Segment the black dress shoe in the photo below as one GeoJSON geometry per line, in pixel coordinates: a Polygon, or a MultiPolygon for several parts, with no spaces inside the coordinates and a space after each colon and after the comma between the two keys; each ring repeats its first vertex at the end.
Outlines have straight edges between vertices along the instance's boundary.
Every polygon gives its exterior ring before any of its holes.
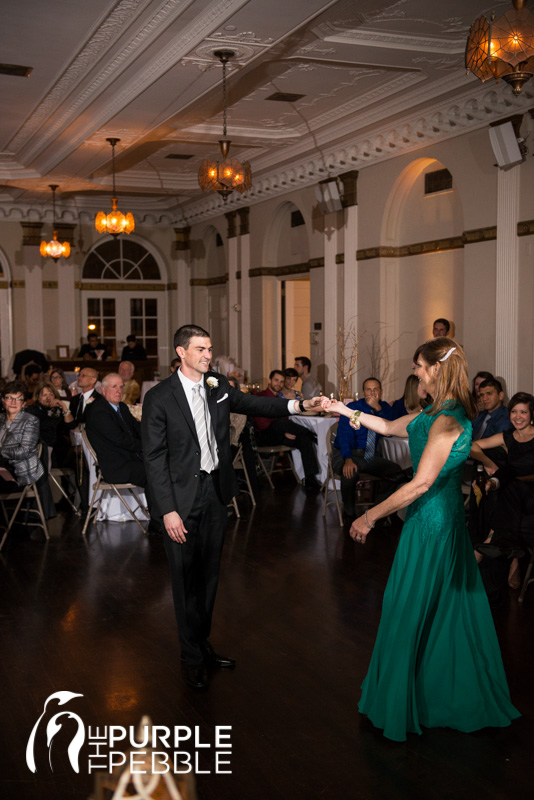
{"type": "Polygon", "coordinates": [[[236,664],[235,660],[223,655],[216,653],[210,643],[206,642],[204,649],[205,660],[208,665],[224,669],[234,668],[236,664]]]}
{"type": "Polygon", "coordinates": [[[309,489],[315,491],[320,491],[321,485],[314,476],[306,476],[304,480],[304,488],[309,489]]]}
{"type": "Polygon", "coordinates": [[[206,668],[202,665],[198,666],[196,665],[182,664],[182,672],[185,682],[192,688],[198,690],[207,689],[209,684],[206,668]]]}

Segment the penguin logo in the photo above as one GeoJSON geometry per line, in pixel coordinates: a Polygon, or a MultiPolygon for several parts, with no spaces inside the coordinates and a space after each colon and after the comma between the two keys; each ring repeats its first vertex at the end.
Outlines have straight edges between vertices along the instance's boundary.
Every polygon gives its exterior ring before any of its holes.
{"type": "MultiPolygon", "coordinates": [[[[67,750],[70,763],[75,772],[79,774],[79,754],[85,739],[85,727],[81,718],[76,714],[70,711],[61,711],[51,718],[46,727],[47,745],[49,749],[49,763],[52,771],[51,749],[54,736],[61,730],[62,726],[59,722],[60,717],[76,720],[78,726],[77,731],[69,745],[67,750]]],[[[37,770],[35,762],[34,749],[36,734],[40,723],[46,713],[48,704],[55,699],[60,707],[76,697],[83,697],[83,695],[66,691],[59,691],[50,695],[45,702],[43,711],[32,729],[26,748],[26,762],[28,767],[34,774],[37,770]]]]}

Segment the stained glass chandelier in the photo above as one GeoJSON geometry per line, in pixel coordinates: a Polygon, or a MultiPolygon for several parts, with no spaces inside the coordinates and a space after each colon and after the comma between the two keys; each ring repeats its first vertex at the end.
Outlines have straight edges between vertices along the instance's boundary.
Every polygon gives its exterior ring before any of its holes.
{"type": "Polygon", "coordinates": [[[204,191],[214,191],[219,193],[225,201],[233,190],[243,193],[251,187],[251,168],[248,162],[241,163],[238,159],[228,157],[231,141],[227,136],[227,101],[226,68],[227,62],[236,54],[231,50],[218,50],[213,53],[222,62],[223,72],[223,138],[219,142],[222,158],[205,159],[200,166],[198,178],[200,187],[204,191]]]}
{"type": "Polygon", "coordinates": [[[483,82],[491,78],[497,80],[501,78],[511,86],[514,94],[519,96],[524,85],[534,74],[534,13],[526,8],[526,0],[512,0],[514,7],[496,20],[494,13],[489,22],[484,15],[480,17],[472,24],[466,47],[465,60],[466,68],[483,82]]]}
{"type": "Polygon", "coordinates": [[[132,213],[123,214],[118,208],[118,200],[116,196],[115,175],[115,146],[121,140],[117,138],[106,138],[112,148],[112,166],[113,188],[113,195],[111,199],[112,211],[107,214],[102,211],[98,212],[95,219],[95,228],[100,233],[107,233],[116,237],[122,233],[130,234],[135,228],[135,222],[132,213]]]}
{"type": "Polygon", "coordinates": [[[49,185],[53,195],[53,237],[51,241],[42,241],[40,245],[40,255],[46,258],[51,257],[56,263],[60,257],[68,258],[71,250],[70,244],[67,241],[62,243],[57,240],[58,232],[56,228],[55,211],[55,193],[59,185],[49,185]]]}

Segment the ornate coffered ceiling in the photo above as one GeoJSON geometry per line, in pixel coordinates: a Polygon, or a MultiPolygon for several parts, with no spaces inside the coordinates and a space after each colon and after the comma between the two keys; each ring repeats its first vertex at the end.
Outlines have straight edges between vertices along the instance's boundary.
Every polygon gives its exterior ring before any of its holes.
{"type": "Polygon", "coordinates": [[[233,154],[250,161],[254,175],[251,192],[228,199],[227,208],[257,202],[269,196],[426,145],[430,139],[447,138],[533,105],[532,87],[517,100],[506,85],[483,84],[464,73],[463,55],[468,28],[475,17],[511,5],[505,0],[488,7],[487,0],[451,0],[437,5],[424,0],[152,0],[25,0],[4,0],[0,62],[34,67],[29,78],[0,75],[0,218],[17,219],[48,219],[51,213],[49,183],[59,184],[58,201],[64,220],[91,219],[96,209],[109,200],[111,183],[108,137],[120,137],[116,157],[118,198],[141,220],[156,224],[185,224],[220,213],[224,203],[218,196],[201,194],[196,178],[201,159],[217,152],[222,129],[221,67],[212,51],[225,46],[236,52],[229,69],[228,129],[233,154]],[[270,99],[279,92],[303,96],[291,102],[270,99]]]}

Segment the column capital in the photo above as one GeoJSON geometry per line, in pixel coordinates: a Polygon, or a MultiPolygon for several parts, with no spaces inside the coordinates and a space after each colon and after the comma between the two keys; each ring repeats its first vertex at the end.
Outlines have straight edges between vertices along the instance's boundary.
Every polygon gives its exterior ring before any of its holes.
{"type": "Polygon", "coordinates": [[[250,224],[249,220],[250,214],[250,207],[243,207],[238,210],[239,220],[240,218],[240,224],[239,235],[246,235],[250,233],[250,224]]]}
{"type": "Polygon", "coordinates": [[[228,239],[233,238],[237,236],[237,214],[236,210],[231,212],[227,212],[225,215],[228,224],[227,237],[228,239]]]}
{"type": "Polygon", "coordinates": [[[35,246],[39,247],[41,242],[41,230],[44,224],[40,222],[19,222],[23,229],[22,246],[35,246]]]}
{"type": "Polygon", "coordinates": [[[344,208],[357,205],[357,182],[359,173],[358,170],[351,170],[338,176],[343,185],[342,204],[344,208]]]}
{"type": "Polygon", "coordinates": [[[183,227],[181,228],[174,228],[175,236],[175,250],[180,251],[185,251],[190,249],[191,245],[190,239],[191,227],[183,227]]]}

